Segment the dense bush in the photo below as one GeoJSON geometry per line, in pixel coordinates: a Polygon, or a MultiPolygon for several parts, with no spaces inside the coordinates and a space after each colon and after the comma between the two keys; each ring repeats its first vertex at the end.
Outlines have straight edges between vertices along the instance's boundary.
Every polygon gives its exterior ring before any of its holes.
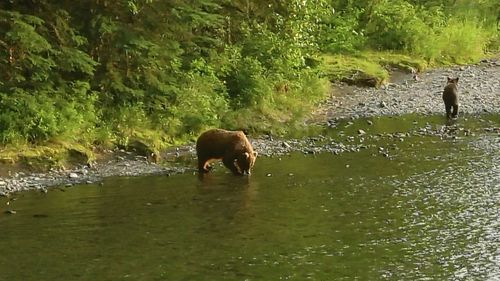
{"type": "Polygon", "coordinates": [[[338,8],[336,19],[330,19],[326,24],[328,28],[323,42],[324,50],[334,53],[353,53],[357,51],[374,49],[384,51],[397,51],[424,58],[431,62],[448,62],[457,63],[470,62],[476,60],[484,55],[486,51],[498,51],[500,1],[470,1],[466,0],[450,1],[417,1],[399,0],[393,1],[383,0],[381,1],[334,1],[334,7],[338,8]]]}
{"type": "MultiPolygon", "coordinates": [[[[24,142],[36,142],[45,141],[59,137],[74,139],[80,139],[91,134],[96,120],[96,112],[94,106],[96,96],[91,90],[88,81],[92,75],[96,64],[87,54],[80,49],[86,42],[84,38],[69,30],[67,26],[57,20],[49,25],[42,19],[35,16],[22,14],[15,11],[0,11],[0,139],[1,143],[24,142]]],[[[59,19],[67,17],[67,13],[58,10],[54,15],[59,19]]]]}

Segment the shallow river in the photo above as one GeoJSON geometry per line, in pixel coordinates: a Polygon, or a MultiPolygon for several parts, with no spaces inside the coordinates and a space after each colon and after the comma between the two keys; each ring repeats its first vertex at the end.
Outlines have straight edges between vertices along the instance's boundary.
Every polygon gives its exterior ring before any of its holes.
{"type": "Polygon", "coordinates": [[[342,138],[350,134],[352,142],[365,142],[368,147],[358,152],[307,154],[298,153],[274,158],[259,158],[251,177],[233,177],[221,167],[216,167],[215,172],[201,180],[192,174],[130,178],[108,178],[103,184],[51,189],[48,193],[27,192],[0,199],[0,280],[287,280],[500,280],[500,132],[488,128],[500,127],[499,116],[490,117],[480,122],[471,117],[460,120],[454,130],[445,137],[424,134],[426,129],[443,128],[441,117],[375,118],[371,126],[362,120],[333,129],[325,133],[342,138]],[[358,128],[363,128],[365,136],[414,130],[423,134],[401,137],[359,138],[358,128]],[[16,214],[6,214],[5,210],[15,210],[16,214]]]}

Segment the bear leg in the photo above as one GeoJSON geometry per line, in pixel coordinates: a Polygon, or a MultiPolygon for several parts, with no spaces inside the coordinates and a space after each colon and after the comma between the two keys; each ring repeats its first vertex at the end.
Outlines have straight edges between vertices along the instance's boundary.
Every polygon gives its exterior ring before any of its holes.
{"type": "Polygon", "coordinates": [[[204,158],[199,158],[198,161],[198,167],[199,173],[208,173],[210,170],[206,167],[208,163],[208,160],[204,158]]]}
{"type": "Polygon", "coordinates": [[[454,118],[456,118],[458,114],[458,105],[453,105],[453,109],[452,116],[454,118]]]}
{"type": "Polygon", "coordinates": [[[448,118],[452,117],[451,116],[451,112],[452,106],[447,104],[445,104],[446,116],[448,118]]]}
{"type": "Polygon", "coordinates": [[[225,166],[226,167],[234,173],[232,174],[240,175],[238,174],[242,174],[241,173],[234,163],[236,159],[233,157],[224,157],[223,159],[223,163],[225,166]]]}

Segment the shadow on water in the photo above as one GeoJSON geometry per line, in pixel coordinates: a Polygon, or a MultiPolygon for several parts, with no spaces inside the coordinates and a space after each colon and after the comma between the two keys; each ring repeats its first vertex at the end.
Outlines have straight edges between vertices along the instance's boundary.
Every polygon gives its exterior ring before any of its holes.
{"type": "Polygon", "coordinates": [[[90,185],[54,190],[46,194],[34,192],[19,193],[13,198],[0,198],[0,280],[310,280],[493,280],[500,277],[499,227],[500,177],[499,132],[500,120],[498,116],[460,118],[448,126],[443,116],[404,116],[396,118],[385,117],[339,122],[335,128],[321,133],[340,139],[367,143],[367,149],[352,153],[307,155],[296,153],[274,158],[259,158],[251,177],[235,177],[219,166],[202,180],[193,174],[131,178],[108,178],[103,185],[90,185]],[[7,209],[16,210],[16,214],[4,214],[7,209]]]}

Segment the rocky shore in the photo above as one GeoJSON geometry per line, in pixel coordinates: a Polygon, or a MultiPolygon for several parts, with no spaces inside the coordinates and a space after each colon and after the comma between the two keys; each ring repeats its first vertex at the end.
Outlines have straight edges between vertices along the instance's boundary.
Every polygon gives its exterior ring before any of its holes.
{"type": "MultiPolygon", "coordinates": [[[[500,60],[486,60],[477,65],[438,69],[417,75],[417,79],[411,74],[405,75],[380,88],[363,88],[341,84],[335,86],[331,96],[321,104],[311,119],[311,123],[333,127],[341,120],[386,115],[401,115],[411,113],[427,115],[444,114],[444,106],[441,99],[442,90],[446,82],[446,77],[459,77],[459,114],[500,113],[500,60]]],[[[49,187],[69,187],[76,184],[86,184],[99,183],[103,178],[115,176],[132,176],[156,174],[167,175],[190,172],[195,173],[196,158],[193,144],[163,152],[161,164],[150,162],[147,158],[134,155],[125,151],[112,151],[108,159],[99,161],[91,165],[84,165],[68,170],[53,169],[44,173],[11,172],[9,176],[0,178],[0,196],[7,196],[12,193],[27,190],[38,190],[45,193],[49,187]]],[[[363,129],[357,132],[356,140],[348,138],[344,143],[325,136],[308,137],[303,139],[277,140],[270,136],[264,136],[251,141],[262,156],[279,156],[295,151],[311,154],[322,152],[338,153],[356,152],[367,147],[361,139],[394,138],[402,139],[414,135],[439,135],[444,137],[470,133],[451,126],[438,129],[423,127],[405,134],[389,135],[365,135],[363,129]]],[[[387,157],[391,156],[383,149],[378,152],[387,157]]],[[[500,132],[499,127],[493,127],[489,130],[500,132]]]]}
{"type": "Polygon", "coordinates": [[[444,105],[442,99],[442,92],[448,77],[459,77],[459,114],[499,113],[500,109],[500,60],[484,60],[476,65],[437,69],[415,75],[411,74],[399,76],[394,82],[384,85],[380,88],[363,88],[346,85],[336,85],[329,99],[323,102],[316,113],[314,120],[329,122],[338,119],[354,118],[387,115],[399,115],[413,113],[428,115],[433,114],[444,114],[444,105]]]}

